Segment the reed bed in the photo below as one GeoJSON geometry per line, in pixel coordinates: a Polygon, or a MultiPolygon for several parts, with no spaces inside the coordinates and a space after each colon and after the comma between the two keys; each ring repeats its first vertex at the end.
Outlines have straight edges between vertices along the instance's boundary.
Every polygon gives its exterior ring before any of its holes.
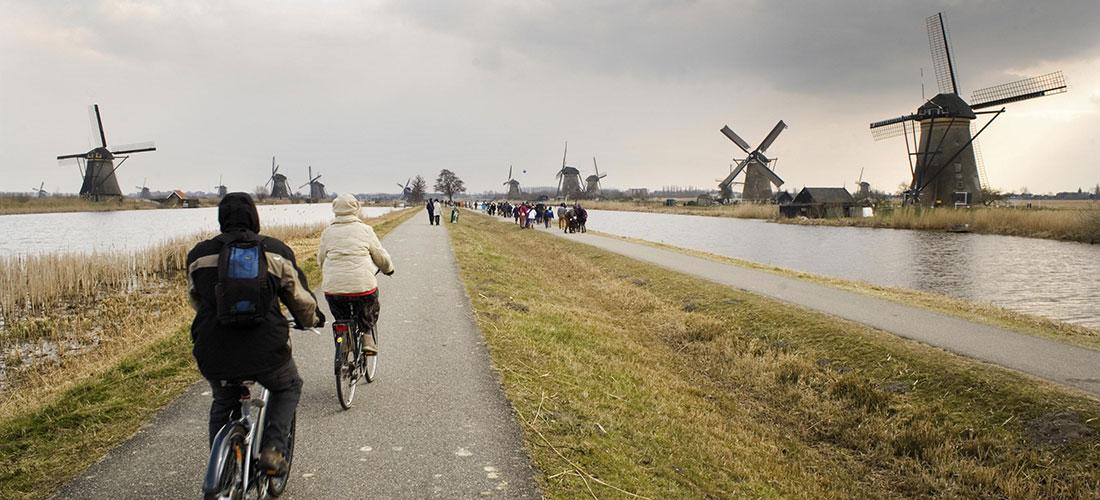
{"type": "Polygon", "coordinates": [[[0,215],[39,213],[99,211],[111,211],[161,208],[159,204],[151,200],[129,199],[123,199],[94,202],[77,196],[52,196],[41,198],[30,196],[0,196],[0,215]]]}
{"type": "Polygon", "coordinates": [[[922,230],[951,230],[964,226],[970,231],[978,233],[1007,235],[1093,243],[1100,243],[1100,208],[1088,209],[1020,209],[1004,207],[988,207],[964,209],[944,208],[925,208],[908,207],[881,211],[873,217],[864,218],[814,219],[779,219],[778,222],[815,225],[850,226],[922,230]]]}

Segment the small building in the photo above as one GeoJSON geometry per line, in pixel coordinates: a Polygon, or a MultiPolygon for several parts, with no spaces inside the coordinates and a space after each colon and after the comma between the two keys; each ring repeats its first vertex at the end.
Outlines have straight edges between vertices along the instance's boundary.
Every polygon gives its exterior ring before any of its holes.
{"type": "Polygon", "coordinates": [[[856,202],[850,193],[844,188],[816,188],[806,187],[801,190],[789,204],[779,206],[781,214],[787,217],[827,218],[848,216],[851,209],[856,206],[856,202]]]}
{"type": "Polygon", "coordinates": [[[188,208],[197,206],[194,200],[190,199],[182,190],[173,190],[168,197],[163,200],[162,204],[168,206],[174,206],[184,208],[188,208]]]}
{"type": "Polygon", "coordinates": [[[703,206],[707,207],[712,206],[715,204],[714,198],[708,194],[700,194],[696,199],[695,204],[698,206],[703,206]]]}
{"type": "Polygon", "coordinates": [[[779,205],[786,205],[792,203],[794,199],[793,195],[786,190],[776,193],[775,198],[775,203],[779,205]]]}

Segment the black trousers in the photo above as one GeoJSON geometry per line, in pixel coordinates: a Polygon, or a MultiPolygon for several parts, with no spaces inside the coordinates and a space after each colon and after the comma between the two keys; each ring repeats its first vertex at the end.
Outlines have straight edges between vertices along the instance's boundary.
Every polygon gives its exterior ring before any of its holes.
{"type": "Polygon", "coordinates": [[[435,217],[433,212],[432,211],[428,211],[428,213],[429,221],[430,225],[434,223],[435,217]]]}
{"type": "MultiPolygon", "coordinates": [[[[243,380],[253,380],[270,391],[263,437],[262,448],[274,447],[285,453],[291,425],[301,394],[302,380],[292,359],[285,365],[255,377],[239,380],[210,380],[213,398],[210,410],[209,427],[209,441],[211,445],[216,434],[223,426],[240,413],[240,397],[242,389],[239,383],[243,380]]],[[[260,396],[254,392],[253,397],[260,396]]]]}
{"type": "Polygon", "coordinates": [[[373,294],[355,297],[335,295],[324,295],[334,319],[341,321],[357,319],[362,328],[373,328],[377,321],[380,313],[380,304],[378,298],[380,292],[376,290],[373,294]]]}

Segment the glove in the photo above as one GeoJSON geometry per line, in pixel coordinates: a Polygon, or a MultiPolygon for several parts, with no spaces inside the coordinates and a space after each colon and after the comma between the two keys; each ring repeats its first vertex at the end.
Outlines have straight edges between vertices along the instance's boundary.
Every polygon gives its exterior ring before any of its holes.
{"type": "Polygon", "coordinates": [[[318,308],[315,313],[317,320],[316,328],[323,328],[326,323],[326,318],[322,311],[318,308]]]}

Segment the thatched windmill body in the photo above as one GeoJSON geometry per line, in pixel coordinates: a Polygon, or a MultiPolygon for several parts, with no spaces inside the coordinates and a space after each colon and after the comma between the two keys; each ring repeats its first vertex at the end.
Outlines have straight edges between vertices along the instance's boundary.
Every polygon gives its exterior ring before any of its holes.
{"type": "Polygon", "coordinates": [[[960,96],[956,68],[950,52],[946,26],[941,12],[925,20],[940,94],[921,105],[915,113],[870,124],[872,136],[877,140],[905,136],[912,180],[905,196],[906,203],[927,206],[966,206],[982,202],[981,181],[978,162],[975,155],[975,140],[1005,109],[1004,104],[1065,92],[1067,88],[1064,77],[1060,71],[983,89],[973,92],[969,103],[960,96]],[[990,118],[977,132],[972,132],[972,122],[981,114],[990,114],[990,118]],[[979,110],[999,107],[999,109],[986,111],[979,110]],[[919,124],[919,137],[915,124],[919,124]]]}
{"type": "Polygon", "coordinates": [[[562,166],[555,176],[558,180],[558,185],[556,197],[577,198],[583,193],[581,182],[581,174],[578,168],[566,165],[566,161],[568,146],[567,141],[565,144],[565,151],[563,154],[562,166]]]}
{"type": "Polygon", "coordinates": [[[748,143],[727,126],[722,127],[721,132],[747,154],[746,158],[739,161],[737,166],[719,183],[720,197],[727,200],[731,199],[733,181],[742,171],[746,172],[742,196],[742,200],[759,202],[772,199],[772,184],[779,188],[785,183],[774,171],[774,166],[778,159],[766,156],[767,149],[772,145],[778,136],[787,126],[781,119],[756,149],[751,149],[748,143]]]}
{"type": "Polygon", "coordinates": [[[590,197],[594,197],[599,195],[601,190],[600,182],[602,178],[606,177],[607,173],[600,174],[595,156],[593,159],[595,174],[589,176],[585,179],[586,183],[585,192],[590,197]]]}
{"type": "Polygon", "coordinates": [[[308,168],[308,182],[300,186],[299,189],[308,186],[309,188],[309,201],[312,203],[327,198],[324,184],[318,181],[321,177],[321,175],[313,176],[311,165],[308,168]]]}
{"type": "Polygon", "coordinates": [[[508,180],[502,184],[508,186],[507,199],[514,200],[518,200],[522,198],[522,193],[520,189],[520,181],[513,179],[513,168],[510,164],[509,171],[508,180]]]}
{"type": "Polygon", "coordinates": [[[290,198],[290,190],[288,185],[286,176],[278,172],[280,166],[276,164],[274,155],[272,159],[271,174],[264,186],[271,185],[270,198],[281,198],[286,199],[290,198]]]}
{"type": "Polygon", "coordinates": [[[113,147],[108,148],[98,104],[93,104],[89,111],[92,125],[97,133],[98,145],[91,150],[85,153],[57,156],[58,161],[76,161],[85,160],[82,173],[83,180],[79,195],[96,201],[107,198],[119,198],[123,196],[115,174],[118,168],[129,158],[129,154],[152,151],[156,150],[155,145],[151,142],[113,147]],[[121,159],[116,166],[115,162],[116,158],[121,159]]]}

